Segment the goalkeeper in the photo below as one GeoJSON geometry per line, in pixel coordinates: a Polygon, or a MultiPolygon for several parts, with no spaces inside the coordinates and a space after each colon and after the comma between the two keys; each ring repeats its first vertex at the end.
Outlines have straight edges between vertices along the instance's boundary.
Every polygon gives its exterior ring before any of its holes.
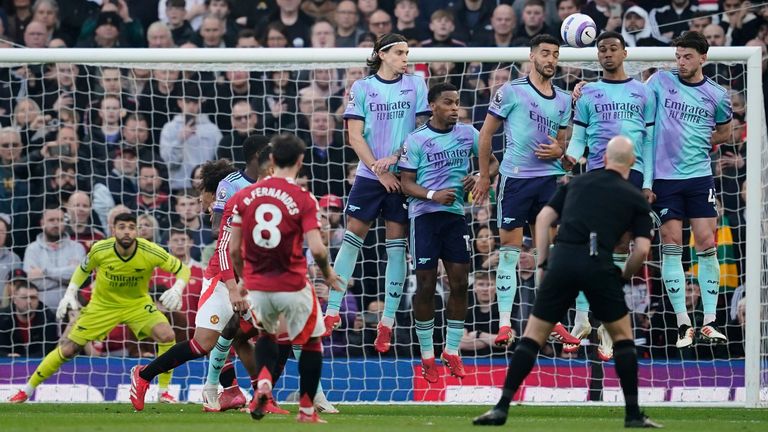
{"type": "MultiPolygon", "coordinates": [[[[176,283],[159,298],[162,305],[170,311],[180,310],[183,290],[190,277],[190,269],[159,246],[147,240],[138,238],[136,217],[128,212],[116,215],[112,228],[113,237],[96,242],[73,275],[66,292],[59,304],[56,313],[58,319],[63,319],[69,309],[78,310],[80,305],[77,299],[77,291],[90,275],[93,270],[97,269],[91,301],[83,310],[72,326],[71,332],[60,339],[58,346],[45,357],[29,379],[26,385],[8,400],[13,403],[22,403],[29,399],[37,386],[56,372],[63,364],[76,356],[88,342],[105,338],[112,329],[122,323],[126,324],[140,341],[150,337],[158,343],[158,356],[162,354],[175,344],[174,332],[164,314],[158,309],[148,293],[149,281],[155,268],[159,267],[176,275],[176,283]]],[[[159,401],[171,403],[176,401],[167,391],[171,376],[170,371],[159,378],[159,401]]]]}

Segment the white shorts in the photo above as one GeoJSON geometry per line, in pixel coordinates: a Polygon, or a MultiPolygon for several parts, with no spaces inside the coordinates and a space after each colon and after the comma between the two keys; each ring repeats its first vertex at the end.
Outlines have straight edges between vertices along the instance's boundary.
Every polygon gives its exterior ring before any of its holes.
{"type": "Polygon", "coordinates": [[[196,327],[214,330],[221,333],[234,314],[230,300],[228,289],[225,284],[220,279],[220,275],[210,279],[204,278],[195,322],[196,327]]]}
{"type": "Polygon", "coordinates": [[[280,322],[281,314],[289,337],[293,344],[301,345],[305,343],[312,337],[320,337],[325,333],[325,327],[321,315],[321,307],[312,287],[308,282],[303,290],[292,292],[249,291],[249,297],[254,313],[262,328],[269,334],[277,335],[280,329],[280,322]]]}

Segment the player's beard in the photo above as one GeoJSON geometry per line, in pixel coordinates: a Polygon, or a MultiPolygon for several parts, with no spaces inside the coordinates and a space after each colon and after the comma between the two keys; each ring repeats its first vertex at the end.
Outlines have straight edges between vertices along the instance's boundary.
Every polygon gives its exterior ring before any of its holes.
{"type": "Polygon", "coordinates": [[[678,73],[680,77],[686,80],[690,80],[694,78],[699,70],[694,68],[695,69],[678,69],[678,73]]]}
{"type": "Polygon", "coordinates": [[[545,66],[534,61],[534,68],[536,71],[538,73],[544,78],[548,80],[552,78],[555,74],[557,67],[556,65],[552,66],[552,71],[548,72],[545,66]]]}
{"type": "Polygon", "coordinates": [[[121,247],[126,250],[130,249],[132,247],[136,240],[135,238],[127,237],[123,237],[118,240],[118,243],[119,241],[121,247]]]}

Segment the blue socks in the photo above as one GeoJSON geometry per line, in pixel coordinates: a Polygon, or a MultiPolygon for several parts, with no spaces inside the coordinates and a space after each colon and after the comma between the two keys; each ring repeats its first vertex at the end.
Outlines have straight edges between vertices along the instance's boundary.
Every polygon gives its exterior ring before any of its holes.
{"type": "Polygon", "coordinates": [[[697,253],[699,264],[698,280],[700,285],[704,316],[704,324],[708,324],[716,319],[716,308],[718,299],[720,283],[720,269],[716,250],[714,247],[697,253]]]}
{"type": "Polygon", "coordinates": [[[421,321],[415,320],[416,333],[419,343],[422,358],[425,359],[434,358],[433,334],[434,328],[434,318],[427,321],[421,321]]]}
{"type": "Polygon", "coordinates": [[[511,313],[517,290],[517,266],[520,255],[520,248],[512,246],[501,246],[499,253],[499,262],[496,277],[496,293],[500,318],[499,327],[511,326],[511,313]]]}
{"type": "Polygon", "coordinates": [[[382,325],[392,328],[395,320],[395,315],[399,307],[405,281],[406,277],[406,249],[407,239],[387,239],[385,243],[387,254],[387,264],[385,276],[386,295],[384,308],[381,321],[382,325]]]}
{"type": "Polygon", "coordinates": [[[226,361],[232,342],[232,340],[220,336],[213,350],[210,352],[207,379],[206,384],[210,386],[218,386],[221,370],[226,361]]]}
{"type": "Polygon", "coordinates": [[[664,244],[662,247],[662,276],[667,293],[677,317],[677,322],[678,326],[685,325],[691,325],[690,317],[688,316],[685,301],[685,277],[682,262],[682,246],[673,244],[664,244]]]}
{"type": "Polygon", "coordinates": [[[464,320],[455,320],[447,319],[446,342],[444,352],[451,355],[458,355],[460,343],[464,333],[464,320]]]}
{"type": "Polygon", "coordinates": [[[336,257],[334,264],[334,269],[339,276],[343,285],[344,290],[340,291],[330,290],[326,314],[335,316],[338,315],[342,300],[346,292],[347,284],[353,273],[356,265],[360,249],[362,248],[364,240],[360,238],[348,230],[344,235],[343,243],[336,257]]]}

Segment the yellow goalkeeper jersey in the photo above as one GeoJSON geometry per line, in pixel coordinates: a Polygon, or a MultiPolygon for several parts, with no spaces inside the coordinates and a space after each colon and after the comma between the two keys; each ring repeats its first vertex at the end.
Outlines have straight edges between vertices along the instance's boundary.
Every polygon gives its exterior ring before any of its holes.
{"type": "Polygon", "coordinates": [[[72,276],[71,282],[81,287],[93,270],[97,270],[90,303],[108,306],[128,306],[146,301],[148,296],[149,283],[155,268],[159,267],[166,271],[174,274],[183,281],[188,282],[190,274],[189,268],[183,265],[180,260],[171,255],[157,244],[141,238],[137,238],[137,246],[132,256],[125,258],[119,255],[116,249],[116,239],[112,237],[98,242],[93,245],[89,253],[83,260],[72,276]]]}

